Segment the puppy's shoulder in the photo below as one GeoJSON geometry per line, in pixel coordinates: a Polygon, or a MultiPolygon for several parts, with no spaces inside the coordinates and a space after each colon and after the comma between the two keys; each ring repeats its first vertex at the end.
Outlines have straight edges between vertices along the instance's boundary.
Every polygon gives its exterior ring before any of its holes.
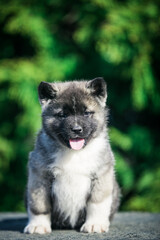
{"type": "Polygon", "coordinates": [[[29,154],[29,165],[34,166],[35,166],[38,168],[47,168],[48,164],[49,164],[54,161],[54,160],[56,157],[58,149],[57,145],[55,141],[51,139],[50,138],[44,131],[42,128],[38,133],[37,136],[35,143],[34,149],[29,154]]]}

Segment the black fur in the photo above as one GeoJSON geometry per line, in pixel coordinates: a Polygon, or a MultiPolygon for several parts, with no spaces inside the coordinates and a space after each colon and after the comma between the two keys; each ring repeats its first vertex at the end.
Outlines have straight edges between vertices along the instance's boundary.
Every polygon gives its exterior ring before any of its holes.
{"type": "MultiPolygon", "coordinates": [[[[42,82],[39,87],[39,93],[40,101],[46,100],[51,100],[50,103],[43,112],[43,127],[48,135],[52,138],[58,138],[61,143],[70,148],[69,139],[81,138],[85,139],[85,146],[89,142],[93,135],[96,131],[99,123],[94,117],[94,111],[90,111],[86,105],[86,101],[92,101],[91,95],[87,95],[86,92],[79,88],[77,91],[77,86],[75,87],[74,83],[71,83],[68,91],[63,91],[59,93],[58,89],[55,96],[55,90],[54,86],[47,83],[42,82]],[[75,130],[78,128],[79,130],[75,130]]],[[[88,88],[94,96],[94,102],[95,100],[95,94],[99,98],[104,97],[104,93],[106,88],[105,85],[104,80],[100,79],[97,79],[90,81],[87,84],[86,88],[88,88]]],[[[97,102],[98,106],[99,104],[98,100],[97,102]]],[[[103,117],[105,121],[105,116],[103,116],[103,117]]]]}

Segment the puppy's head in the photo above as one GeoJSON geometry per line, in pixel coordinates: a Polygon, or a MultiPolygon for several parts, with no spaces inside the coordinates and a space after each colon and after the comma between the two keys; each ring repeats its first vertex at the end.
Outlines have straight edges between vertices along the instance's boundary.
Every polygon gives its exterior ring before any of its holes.
{"type": "Polygon", "coordinates": [[[105,104],[107,96],[106,91],[106,86],[105,81],[101,78],[97,78],[89,81],[77,81],[61,83],[53,83],[41,82],[38,88],[39,98],[40,102],[42,106],[42,117],[43,127],[46,132],[51,138],[55,139],[70,149],[79,150],[85,147],[91,139],[97,137],[104,127],[106,119],[105,104]]]}

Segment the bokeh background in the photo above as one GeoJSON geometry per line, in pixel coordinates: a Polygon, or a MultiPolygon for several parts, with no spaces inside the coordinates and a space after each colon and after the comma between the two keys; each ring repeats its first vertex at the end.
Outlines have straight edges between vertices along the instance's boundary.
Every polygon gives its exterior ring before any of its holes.
{"type": "Polygon", "coordinates": [[[116,162],[116,172],[122,191],[122,199],[121,210],[130,210],[160,212],[160,89],[160,0],[81,0],[77,1],[53,0],[30,0],[26,1],[16,0],[5,0],[0,2],[0,196],[0,211],[25,211],[23,200],[24,191],[27,179],[27,163],[28,153],[33,147],[36,134],[41,125],[41,111],[37,94],[37,86],[42,81],[63,81],[73,79],[90,79],[101,76],[106,80],[108,88],[108,105],[110,109],[110,118],[109,123],[111,144],[115,154],[116,162]]]}

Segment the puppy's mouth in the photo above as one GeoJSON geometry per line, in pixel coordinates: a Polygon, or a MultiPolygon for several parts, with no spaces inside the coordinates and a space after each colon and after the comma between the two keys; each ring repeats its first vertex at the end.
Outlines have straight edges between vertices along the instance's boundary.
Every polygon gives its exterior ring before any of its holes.
{"type": "Polygon", "coordinates": [[[69,139],[69,142],[71,149],[76,150],[80,150],[84,147],[85,143],[85,139],[81,138],[77,138],[73,139],[69,139]]]}

